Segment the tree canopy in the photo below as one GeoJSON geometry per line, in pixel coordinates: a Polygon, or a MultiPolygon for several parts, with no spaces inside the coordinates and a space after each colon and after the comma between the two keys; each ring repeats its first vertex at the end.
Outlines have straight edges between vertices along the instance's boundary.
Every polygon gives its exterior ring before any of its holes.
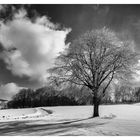
{"type": "Polygon", "coordinates": [[[56,60],[56,65],[51,69],[49,71],[52,75],[48,78],[52,81],[54,81],[59,85],[60,83],[67,82],[73,83],[77,85],[84,86],[88,87],[92,92],[90,93],[93,95],[94,101],[94,106],[97,106],[96,108],[94,107],[94,116],[98,116],[98,109],[98,105],[103,97],[105,96],[106,90],[114,78],[133,78],[133,74],[134,74],[136,69],[136,65],[138,62],[138,56],[135,51],[130,41],[125,41],[121,40],[117,37],[116,33],[106,28],[101,28],[103,29],[98,29],[89,31],[82,35],[71,43],[68,48],[66,48],[64,52],[60,54],[58,58],[56,60]]]}

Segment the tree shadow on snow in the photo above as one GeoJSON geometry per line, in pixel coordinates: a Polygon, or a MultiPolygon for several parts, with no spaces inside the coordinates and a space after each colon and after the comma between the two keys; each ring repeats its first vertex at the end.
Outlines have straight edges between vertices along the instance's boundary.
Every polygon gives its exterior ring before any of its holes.
{"type": "Polygon", "coordinates": [[[95,119],[88,118],[86,119],[81,119],[68,121],[64,120],[62,121],[64,122],[48,124],[47,123],[44,119],[44,124],[34,124],[39,121],[33,121],[11,122],[5,122],[0,124],[0,136],[5,136],[12,135],[16,136],[16,135],[20,136],[25,135],[27,136],[32,135],[36,136],[51,135],[62,135],[68,132],[74,131],[75,130],[84,128],[88,129],[90,128],[94,128],[98,126],[106,124],[108,122],[97,122],[93,120],[95,119]],[[86,120],[90,120],[91,121],[86,121],[86,120]]]}

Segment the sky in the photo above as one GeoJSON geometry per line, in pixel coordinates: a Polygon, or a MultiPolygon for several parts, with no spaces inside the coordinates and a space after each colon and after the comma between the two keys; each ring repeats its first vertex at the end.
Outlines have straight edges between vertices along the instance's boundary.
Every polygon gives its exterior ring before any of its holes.
{"type": "Polygon", "coordinates": [[[87,5],[65,5],[60,4],[56,5],[44,4],[39,5],[35,4],[36,5],[0,5],[0,98],[5,98],[9,99],[22,88],[37,88],[45,85],[48,74],[46,70],[51,67],[52,67],[55,59],[69,44],[80,35],[89,30],[94,29],[101,28],[105,26],[113,30],[120,35],[121,38],[126,39],[132,40],[134,42],[136,51],[140,51],[140,5],[97,5],[93,4],[87,5]]]}

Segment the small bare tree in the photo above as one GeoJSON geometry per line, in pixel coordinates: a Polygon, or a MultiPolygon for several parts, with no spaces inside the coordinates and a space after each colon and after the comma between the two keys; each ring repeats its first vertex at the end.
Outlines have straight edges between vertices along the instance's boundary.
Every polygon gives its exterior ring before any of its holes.
{"type": "Polygon", "coordinates": [[[99,116],[99,106],[101,99],[105,96],[106,90],[115,76],[119,75],[119,77],[126,77],[131,75],[133,71],[134,65],[138,62],[136,56],[136,54],[130,45],[130,43],[119,40],[115,33],[106,28],[102,28],[102,29],[93,30],[86,33],[81,36],[76,40],[72,42],[66,50],[62,53],[60,55],[56,60],[56,66],[49,70],[51,74],[50,79],[58,84],[60,82],[70,82],[79,85],[88,87],[90,89],[93,96],[93,100],[94,110],[93,117],[95,117],[99,116]]]}

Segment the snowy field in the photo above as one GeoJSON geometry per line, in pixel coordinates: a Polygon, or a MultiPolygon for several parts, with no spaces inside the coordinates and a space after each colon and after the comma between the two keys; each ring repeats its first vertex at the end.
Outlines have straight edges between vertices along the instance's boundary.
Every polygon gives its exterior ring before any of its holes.
{"type": "Polygon", "coordinates": [[[140,104],[134,104],[132,105],[101,105],[100,108],[100,117],[98,118],[90,118],[92,114],[93,110],[93,106],[81,106],[51,107],[30,108],[26,109],[14,109],[0,110],[0,135],[36,135],[36,136],[43,135],[74,135],[72,136],[82,135],[103,136],[101,135],[114,136],[135,136],[139,135],[140,137],[140,104]]]}

